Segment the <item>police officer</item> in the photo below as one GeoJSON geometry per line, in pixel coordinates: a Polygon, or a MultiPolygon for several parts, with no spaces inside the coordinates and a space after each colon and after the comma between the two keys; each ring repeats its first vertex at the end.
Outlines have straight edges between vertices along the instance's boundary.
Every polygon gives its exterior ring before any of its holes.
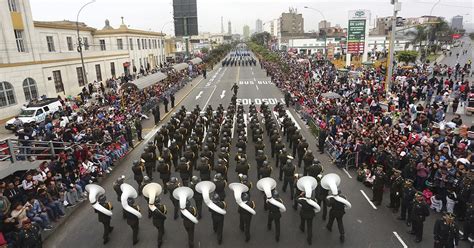
{"type": "Polygon", "coordinates": [[[304,192],[303,191],[301,196],[303,196],[298,199],[298,203],[301,204],[300,217],[301,221],[299,227],[302,232],[305,232],[305,226],[307,227],[306,232],[307,230],[307,242],[310,246],[312,243],[312,224],[314,216],[315,216],[314,207],[309,204],[304,196],[304,192]]]}
{"type": "Polygon", "coordinates": [[[285,148],[283,148],[280,152],[278,156],[276,167],[279,167],[279,180],[282,181],[283,177],[283,170],[285,166],[287,159],[288,161],[288,156],[287,149],[285,148]],[[279,162],[279,166],[278,164],[279,162]]]}
{"type": "Polygon", "coordinates": [[[180,186],[180,184],[177,178],[175,177],[171,177],[169,181],[169,182],[166,183],[166,187],[167,189],[170,193],[169,195],[172,202],[174,206],[174,219],[176,220],[178,217],[178,211],[180,207],[179,205],[179,201],[173,197],[173,194],[174,190],[180,186]]]}
{"type": "MultiPolygon", "coordinates": [[[[267,229],[271,231],[272,226],[272,222],[275,222],[275,238],[277,242],[279,242],[280,236],[280,223],[281,213],[279,208],[278,207],[268,203],[269,213],[268,211],[268,216],[267,229]]],[[[272,198],[282,203],[283,203],[282,199],[279,196],[278,192],[274,190],[272,193],[272,198]]]]}
{"type": "Polygon", "coordinates": [[[180,174],[180,177],[182,182],[184,186],[188,186],[188,183],[192,172],[189,160],[188,162],[185,157],[181,157],[180,160],[177,170],[180,174]]]}
{"type": "MultiPolygon", "coordinates": [[[[342,203],[338,201],[333,197],[331,197],[328,201],[328,206],[332,208],[330,209],[329,214],[329,218],[328,223],[326,227],[329,231],[332,231],[332,226],[335,219],[337,220],[338,227],[340,235],[340,241],[344,243],[344,228],[342,219],[344,214],[345,214],[345,205],[342,203]]],[[[343,195],[342,196],[340,190],[339,189],[338,196],[345,199],[347,198],[343,195]]]]}
{"type": "Polygon", "coordinates": [[[225,191],[226,186],[227,188],[227,182],[222,175],[223,174],[218,173],[214,175],[214,183],[216,187],[215,189],[215,193],[219,196],[221,201],[224,201],[226,196],[225,191]]]}
{"type": "Polygon", "coordinates": [[[438,219],[435,223],[434,230],[434,248],[453,248],[458,246],[459,240],[458,232],[458,228],[454,220],[454,214],[450,213],[445,213],[442,219],[438,219]]]}
{"type": "Polygon", "coordinates": [[[158,247],[161,247],[163,240],[163,236],[165,231],[164,228],[164,223],[167,217],[166,218],[167,210],[165,204],[161,204],[161,201],[159,197],[156,197],[154,204],[149,204],[149,208],[152,214],[153,221],[153,225],[158,229],[158,247]]]}
{"type": "MultiPolygon", "coordinates": [[[[158,163],[158,170],[160,174],[160,179],[161,177],[164,186],[168,184],[167,183],[170,179],[171,175],[171,171],[170,166],[163,158],[159,158],[158,163]]],[[[167,191],[167,187],[164,187],[164,194],[166,194],[168,190],[167,191]]]]}
{"type": "Polygon", "coordinates": [[[298,162],[298,168],[301,168],[301,165],[303,161],[303,158],[309,146],[305,138],[302,138],[298,144],[297,148],[298,162]]]}
{"type": "Polygon", "coordinates": [[[374,174],[373,187],[373,195],[372,202],[373,200],[375,206],[380,206],[383,198],[383,194],[386,177],[385,173],[383,171],[383,167],[382,165],[378,165],[374,174]]]}
{"type": "Polygon", "coordinates": [[[143,180],[143,174],[144,168],[142,164],[138,160],[134,160],[133,162],[132,171],[134,175],[134,179],[137,183],[139,187],[140,186],[143,180]]]}
{"type": "Polygon", "coordinates": [[[211,168],[209,164],[208,159],[205,157],[201,157],[201,162],[197,169],[200,173],[200,177],[203,181],[207,181],[211,180],[211,168]]]}
{"type": "MultiPolygon", "coordinates": [[[[189,248],[193,248],[194,246],[194,232],[195,224],[187,218],[181,213],[182,218],[183,220],[183,224],[187,233],[188,233],[188,246],[189,248]]],[[[196,208],[195,208],[191,206],[191,203],[188,199],[186,202],[186,210],[188,210],[193,216],[197,216],[197,213],[196,208]]]]}
{"type": "Polygon", "coordinates": [[[397,212],[399,207],[400,207],[400,201],[402,190],[403,183],[403,179],[400,175],[401,171],[396,169],[393,169],[393,174],[391,178],[390,195],[390,204],[386,207],[394,209],[392,210],[395,214],[397,212]]]}
{"type": "MultiPolygon", "coordinates": [[[[213,229],[216,234],[217,232],[217,236],[218,244],[222,244],[223,229],[224,219],[224,215],[214,211],[213,209],[209,208],[211,215],[213,225],[213,229]]],[[[215,204],[220,208],[225,210],[226,208],[226,204],[216,192],[213,196],[212,200],[214,204],[215,204]]]]}
{"type": "Polygon", "coordinates": [[[202,194],[198,192],[195,188],[195,187],[201,180],[196,176],[192,176],[190,184],[190,188],[193,189],[194,193],[193,198],[195,202],[197,210],[197,218],[200,219],[202,218],[202,208],[203,198],[202,194]]]}
{"type": "Polygon", "coordinates": [[[429,216],[430,212],[429,208],[424,199],[423,195],[420,191],[415,194],[415,200],[413,201],[411,214],[412,214],[411,218],[412,228],[410,234],[414,234],[416,238],[415,241],[417,243],[421,242],[423,234],[423,223],[425,220],[425,218],[429,216]]]}
{"type": "Polygon", "coordinates": [[[289,159],[288,159],[285,166],[283,170],[284,172],[284,180],[282,189],[285,193],[288,185],[290,186],[290,190],[291,200],[293,200],[294,194],[294,176],[296,169],[295,165],[293,165],[291,160],[289,159]]]}
{"type": "MultiPolygon", "coordinates": [[[[109,234],[113,231],[113,227],[111,225],[110,227],[111,216],[109,216],[99,211],[95,210],[95,211],[98,215],[98,221],[103,224],[104,229],[103,240],[103,244],[105,244],[109,242],[109,234]]],[[[98,197],[98,201],[101,206],[108,210],[112,210],[113,208],[112,204],[106,200],[106,196],[103,194],[98,197]]]]}
{"type": "MultiPolygon", "coordinates": [[[[247,243],[250,239],[250,228],[252,216],[252,214],[239,206],[238,208],[238,212],[240,216],[240,224],[239,226],[241,231],[245,233],[245,240],[247,243]]],[[[255,210],[255,203],[254,201],[250,201],[250,196],[247,192],[243,192],[241,196],[242,201],[251,208],[255,210]]]]}
{"type": "Polygon", "coordinates": [[[413,186],[413,180],[409,179],[407,179],[403,188],[403,190],[401,202],[401,213],[400,217],[396,218],[399,220],[406,220],[407,225],[411,225],[412,209],[412,208],[414,201],[416,190],[413,186]]]}
{"type": "MultiPolygon", "coordinates": [[[[138,242],[139,221],[139,218],[135,215],[127,211],[126,212],[126,216],[127,224],[131,227],[133,234],[133,245],[137,244],[138,242]]],[[[138,211],[140,211],[140,209],[138,205],[136,204],[134,199],[132,198],[128,198],[127,201],[129,206],[133,208],[138,211]]]]}

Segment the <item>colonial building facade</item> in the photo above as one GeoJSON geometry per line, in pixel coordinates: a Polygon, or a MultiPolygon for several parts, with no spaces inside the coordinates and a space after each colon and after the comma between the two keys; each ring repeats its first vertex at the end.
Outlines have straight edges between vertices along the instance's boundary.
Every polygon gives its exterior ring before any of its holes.
{"type": "Polygon", "coordinates": [[[164,43],[164,34],[156,32],[139,30],[129,28],[123,23],[117,28],[113,28],[107,20],[104,29],[95,29],[84,24],[68,21],[33,21],[29,0],[0,0],[0,120],[8,118],[17,114],[22,105],[31,100],[44,95],[48,97],[77,95],[87,83],[104,81],[113,77],[118,77],[128,72],[140,71],[141,66],[145,70],[159,67],[166,59],[164,43]],[[85,70],[88,76],[84,75],[78,49],[78,33],[82,39],[85,70]]]}

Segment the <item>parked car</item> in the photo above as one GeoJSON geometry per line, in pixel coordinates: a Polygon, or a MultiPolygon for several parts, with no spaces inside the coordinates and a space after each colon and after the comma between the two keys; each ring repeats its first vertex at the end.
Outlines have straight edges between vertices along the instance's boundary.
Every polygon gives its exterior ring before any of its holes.
{"type": "Polygon", "coordinates": [[[20,112],[18,116],[7,121],[5,127],[6,129],[14,131],[20,127],[15,124],[16,118],[18,118],[23,123],[40,123],[45,120],[46,116],[52,115],[57,118],[62,107],[61,102],[56,98],[47,98],[45,99],[28,103],[27,105],[22,107],[20,112]]]}

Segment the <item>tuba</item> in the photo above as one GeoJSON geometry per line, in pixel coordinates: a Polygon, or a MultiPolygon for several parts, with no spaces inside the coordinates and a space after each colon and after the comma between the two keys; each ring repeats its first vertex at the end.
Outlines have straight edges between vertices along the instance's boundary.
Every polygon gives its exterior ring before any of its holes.
{"type": "Polygon", "coordinates": [[[85,188],[86,190],[89,194],[89,200],[95,210],[99,211],[104,214],[108,216],[112,216],[112,211],[109,210],[102,206],[98,201],[98,197],[101,195],[105,194],[105,189],[102,187],[98,185],[94,184],[87,184],[85,188]]]}
{"type": "Polygon", "coordinates": [[[232,183],[228,185],[230,189],[233,190],[235,199],[237,204],[242,208],[244,209],[253,215],[257,214],[256,213],[255,210],[246,204],[246,202],[242,201],[241,197],[242,193],[250,191],[249,190],[249,188],[245,185],[241,183],[232,183]]]}
{"type": "Polygon", "coordinates": [[[326,175],[321,179],[321,186],[325,189],[330,191],[331,193],[332,194],[327,197],[327,199],[332,198],[341,203],[344,204],[346,209],[350,209],[351,207],[351,203],[338,195],[338,188],[337,188],[340,184],[341,179],[340,178],[337,174],[333,173],[330,173],[326,175]]]}
{"type": "Polygon", "coordinates": [[[298,198],[300,199],[304,199],[307,203],[313,207],[315,212],[319,212],[320,211],[320,207],[317,202],[316,202],[312,199],[311,198],[313,190],[317,187],[317,181],[314,177],[310,176],[304,176],[300,178],[299,178],[297,182],[297,186],[299,190],[305,192],[305,198],[298,198]]]}
{"type": "Polygon", "coordinates": [[[144,186],[142,190],[143,195],[149,199],[148,202],[150,210],[154,211],[153,210],[157,207],[155,205],[154,207],[156,197],[157,197],[161,194],[162,190],[162,188],[160,184],[156,183],[149,183],[144,186]]]}
{"type": "Polygon", "coordinates": [[[260,179],[257,183],[257,187],[259,190],[264,192],[267,198],[267,201],[271,204],[279,208],[281,213],[286,211],[286,210],[285,206],[280,202],[276,200],[272,197],[272,193],[271,191],[276,188],[276,182],[273,178],[269,177],[267,177],[260,179]]]}
{"type": "Polygon", "coordinates": [[[181,213],[188,219],[194,223],[197,224],[198,222],[197,218],[191,213],[186,209],[186,201],[192,198],[194,194],[193,190],[191,188],[187,187],[177,187],[173,192],[173,197],[179,201],[180,209],[181,213]]]}
{"type": "Polygon", "coordinates": [[[196,191],[197,191],[202,194],[204,203],[211,209],[216,212],[222,215],[226,215],[226,210],[222,209],[213,202],[210,199],[210,193],[214,192],[214,191],[216,187],[214,183],[210,181],[202,181],[198,183],[197,183],[195,187],[196,191]]]}
{"type": "Polygon", "coordinates": [[[134,208],[128,205],[128,198],[137,198],[138,195],[136,190],[130,185],[126,183],[123,183],[120,187],[122,191],[121,200],[121,202],[123,209],[139,218],[143,217],[142,216],[140,212],[134,208]]]}

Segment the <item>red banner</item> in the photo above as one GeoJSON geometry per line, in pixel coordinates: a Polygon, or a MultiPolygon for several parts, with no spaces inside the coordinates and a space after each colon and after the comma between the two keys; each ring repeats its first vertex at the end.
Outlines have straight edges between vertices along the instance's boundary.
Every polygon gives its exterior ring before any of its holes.
{"type": "Polygon", "coordinates": [[[360,53],[364,51],[364,42],[348,42],[347,45],[347,52],[350,53],[360,53]]]}
{"type": "Polygon", "coordinates": [[[460,34],[453,34],[452,37],[454,39],[459,39],[463,36],[460,34]]]}

